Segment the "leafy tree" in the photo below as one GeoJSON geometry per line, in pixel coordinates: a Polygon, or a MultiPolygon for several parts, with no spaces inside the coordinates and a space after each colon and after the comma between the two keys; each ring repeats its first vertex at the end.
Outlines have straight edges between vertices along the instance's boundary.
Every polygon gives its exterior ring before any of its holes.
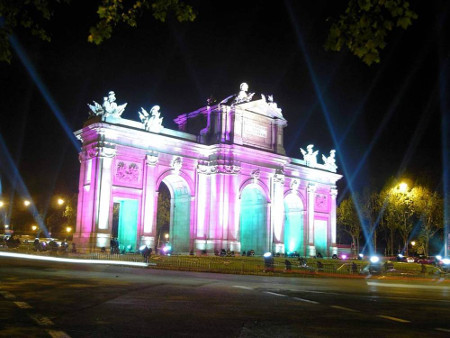
{"type": "Polygon", "coordinates": [[[386,238],[387,250],[387,255],[394,255],[394,243],[398,225],[401,220],[396,210],[395,205],[392,201],[392,188],[393,184],[388,183],[382,190],[380,194],[381,211],[380,209],[381,217],[381,224],[386,238]]]}
{"type": "MultiPolygon", "coordinates": [[[[97,0],[99,3],[97,11],[99,19],[96,25],[91,27],[88,41],[96,44],[100,44],[105,40],[110,38],[114,29],[118,24],[123,23],[132,27],[136,27],[139,19],[145,11],[150,11],[155,19],[161,22],[165,22],[169,14],[173,13],[179,22],[192,21],[197,17],[192,7],[179,0],[97,0]]],[[[50,33],[44,27],[45,23],[50,21],[58,4],[64,3],[67,4],[72,0],[0,0],[0,61],[6,62],[10,62],[12,55],[10,45],[9,37],[20,28],[26,29],[33,35],[45,41],[51,41],[50,33]]]]}
{"type": "Polygon", "coordinates": [[[337,223],[341,228],[344,231],[350,235],[352,239],[352,242],[356,244],[356,249],[359,253],[359,242],[361,231],[361,227],[360,223],[355,206],[355,201],[351,196],[341,202],[337,209],[337,223]]]}
{"type": "Polygon", "coordinates": [[[65,221],[65,226],[71,227],[75,231],[77,212],[77,206],[78,196],[79,195],[75,194],[67,201],[63,214],[65,221]]]}
{"type": "Polygon", "coordinates": [[[409,2],[404,0],[350,0],[344,14],[340,15],[339,19],[334,21],[331,26],[327,39],[324,46],[326,50],[339,51],[346,48],[368,65],[380,62],[380,51],[386,47],[386,35],[396,27],[407,29],[418,16],[410,7],[409,2]]]}
{"type": "Polygon", "coordinates": [[[63,0],[6,0],[0,0],[0,61],[10,62],[12,56],[10,47],[9,36],[15,32],[20,27],[27,29],[31,34],[45,41],[50,41],[50,34],[43,28],[43,24],[51,18],[53,14],[53,9],[57,3],[68,1],[63,0]]]}
{"type": "Polygon", "coordinates": [[[126,24],[132,27],[137,27],[138,18],[146,11],[151,11],[154,18],[162,22],[166,21],[167,15],[171,12],[175,14],[176,18],[179,22],[192,21],[197,17],[192,7],[178,0],[140,0],[128,1],[126,6],[122,0],[102,0],[98,8],[99,21],[95,26],[90,28],[90,34],[87,41],[99,44],[111,37],[114,27],[120,23],[126,24]]]}
{"type": "Polygon", "coordinates": [[[428,189],[423,187],[417,187],[416,192],[416,203],[418,215],[422,225],[420,237],[424,244],[424,254],[429,255],[429,244],[430,240],[439,230],[443,228],[443,200],[437,192],[432,192],[428,189]]]}
{"type": "Polygon", "coordinates": [[[376,252],[377,246],[377,230],[379,219],[379,213],[381,209],[381,205],[380,201],[379,194],[375,192],[370,192],[369,190],[365,190],[362,196],[361,203],[361,208],[363,216],[367,223],[371,236],[374,251],[376,252]]]}

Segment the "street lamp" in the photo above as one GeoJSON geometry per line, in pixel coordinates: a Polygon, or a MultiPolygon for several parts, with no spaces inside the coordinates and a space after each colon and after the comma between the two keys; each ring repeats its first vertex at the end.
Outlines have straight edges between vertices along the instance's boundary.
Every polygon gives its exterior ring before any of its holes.
{"type": "Polygon", "coordinates": [[[26,207],[30,206],[31,202],[28,200],[24,200],[23,205],[24,203],[25,208],[26,207]]]}
{"type": "Polygon", "coordinates": [[[69,233],[73,230],[72,229],[71,227],[66,227],[66,232],[69,233]]]}
{"type": "Polygon", "coordinates": [[[163,236],[165,236],[166,242],[169,238],[169,234],[167,233],[163,236]]]}
{"type": "Polygon", "coordinates": [[[57,200],[57,204],[60,206],[62,206],[65,202],[62,198],[58,198],[57,200]]]}
{"type": "Polygon", "coordinates": [[[399,184],[399,191],[402,193],[406,193],[408,190],[408,184],[404,182],[403,182],[399,184]]]}
{"type": "Polygon", "coordinates": [[[36,231],[38,227],[36,225],[32,225],[31,229],[32,227],[32,231],[36,231]]]}

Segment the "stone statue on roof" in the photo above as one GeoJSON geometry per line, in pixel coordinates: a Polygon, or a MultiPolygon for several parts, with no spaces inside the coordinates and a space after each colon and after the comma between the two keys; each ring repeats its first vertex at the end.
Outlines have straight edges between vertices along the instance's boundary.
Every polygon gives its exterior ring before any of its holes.
{"type": "Polygon", "coordinates": [[[303,150],[305,149],[300,148],[302,155],[303,153],[304,160],[307,166],[314,167],[316,167],[317,163],[317,158],[318,150],[314,151],[313,150],[314,145],[312,144],[311,144],[307,146],[307,151],[303,150]]]}
{"type": "Polygon", "coordinates": [[[93,100],[94,105],[88,104],[88,106],[90,109],[90,115],[92,116],[113,117],[120,118],[125,109],[127,103],[121,105],[117,105],[114,91],[110,91],[106,97],[104,97],[104,101],[102,105],[93,100]]]}
{"type": "Polygon", "coordinates": [[[143,107],[139,112],[139,116],[141,120],[141,121],[144,125],[145,130],[152,132],[159,133],[162,129],[163,128],[162,123],[163,117],[160,117],[160,106],[158,105],[154,105],[151,109],[149,114],[143,107]]]}
{"type": "Polygon", "coordinates": [[[247,93],[249,88],[247,82],[246,84],[245,82],[240,85],[240,91],[234,100],[233,104],[237,104],[251,101],[254,94],[255,93],[247,93]]]}
{"type": "Polygon", "coordinates": [[[328,170],[332,172],[336,172],[337,171],[337,167],[335,157],[335,151],[333,148],[330,152],[330,156],[328,157],[322,154],[322,157],[324,164],[328,170]]]}

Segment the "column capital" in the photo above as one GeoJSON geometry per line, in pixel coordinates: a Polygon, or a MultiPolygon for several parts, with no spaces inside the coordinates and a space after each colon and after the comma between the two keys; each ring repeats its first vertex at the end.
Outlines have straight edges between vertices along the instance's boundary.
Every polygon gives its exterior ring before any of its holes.
{"type": "Polygon", "coordinates": [[[97,145],[87,150],[85,159],[88,159],[96,157],[105,158],[113,158],[116,154],[117,153],[115,145],[107,143],[100,143],[100,141],[97,145]]]}
{"type": "Polygon", "coordinates": [[[218,172],[218,167],[217,162],[213,161],[199,161],[197,165],[197,169],[199,173],[207,175],[213,174],[218,172]]]}
{"type": "Polygon", "coordinates": [[[309,193],[313,193],[315,192],[317,188],[315,184],[309,183],[307,187],[307,192],[309,193]]]}
{"type": "Polygon", "coordinates": [[[158,164],[158,159],[159,153],[157,152],[153,152],[146,154],[146,164],[149,166],[156,166],[157,162],[158,164]]]}
{"type": "Polygon", "coordinates": [[[330,194],[332,198],[336,198],[338,193],[338,191],[337,187],[332,187],[330,190],[330,194]]]}

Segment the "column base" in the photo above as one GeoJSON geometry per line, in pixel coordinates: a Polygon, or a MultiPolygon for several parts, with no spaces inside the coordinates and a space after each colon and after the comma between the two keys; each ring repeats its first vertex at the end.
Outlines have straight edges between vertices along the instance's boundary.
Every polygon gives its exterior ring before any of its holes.
{"type": "Polygon", "coordinates": [[[314,245],[309,245],[308,248],[308,256],[311,257],[315,257],[316,255],[316,249],[314,245]]]}

